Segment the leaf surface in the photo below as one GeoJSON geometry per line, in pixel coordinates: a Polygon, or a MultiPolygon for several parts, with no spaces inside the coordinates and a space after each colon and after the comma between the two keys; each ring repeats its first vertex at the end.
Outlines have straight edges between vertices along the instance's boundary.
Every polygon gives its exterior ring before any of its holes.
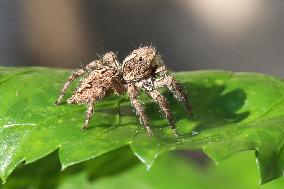
{"type": "MultiPolygon", "coordinates": [[[[61,163],[63,168],[98,156],[124,146],[129,145],[136,156],[150,168],[156,157],[164,151],[180,149],[189,150],[202,150],[217,162],[237,152],[245,150],[255,150],[262,183],[267,182],[283,175],[284,159],[284,86],[283,80],[270,76],[253,73],[237,73],[221,71],[203,71],[178,73],[174,74],[189,93],[192,103],[194,116],[190,117],[183,106],[175,101],[172,95],[163,89],[163,94],[168,98],[181,136],[176,139],[167,125],[167,121],[161,116],[158,106],[142,93],[141,98],[151,121],[151,125],[154,130],[154,136],[149,137],[142,128],[126,96],[110,96],[96,104],[94,117],[90,123],[90,129],[84,132],[80,129],[84,121],[86,108],[82,105],[74,105],[64,104],[55,107],[54,103],[70,71],[66,70],[34,67],[22,68],[8,68],[2,67],[0,71],[0,176],[4,181],[21,161],[31,163],[58,149],[61,163]]],[[[70,89],[65,99],[72,94],[72,89],[70,89]]]]}

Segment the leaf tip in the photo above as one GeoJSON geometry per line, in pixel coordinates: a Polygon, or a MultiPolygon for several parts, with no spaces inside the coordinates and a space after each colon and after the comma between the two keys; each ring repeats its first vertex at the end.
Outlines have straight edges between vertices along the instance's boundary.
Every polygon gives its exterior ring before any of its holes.
{"type": "Polygon", "coordinates": [[[64,171],[68,166],[69,165],[65,165],[61,164],[61,168],[60,171],[64,171]]]}
{"type": "Polygon", "coordinates": [[[5,174],[2,172],[1,171],[0,178],[2,182],[2,184],[5,184],[6,182],[7,176],[6,178],[5,174]]]}

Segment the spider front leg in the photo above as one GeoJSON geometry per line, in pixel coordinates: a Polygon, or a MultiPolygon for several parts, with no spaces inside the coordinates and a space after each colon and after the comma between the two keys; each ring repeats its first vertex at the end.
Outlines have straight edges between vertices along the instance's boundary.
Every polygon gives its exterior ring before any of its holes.
{"type": "Polygon", "coordinates": [[[79,69],[77,70],[70,75],[67,81],[64,85],[61,91],[60,95],[55,103],[57,105],[59,105],[62,100],[64,96],[72,81],[73,81],[78,77],[84,74],[86,72],[82,69],[79,69]]]}
{"type": "Polygon", "coordinates": [[[153,135],[152,131],[149,126],[149,122],[144,110],[143,106],[142,105],[138,100],[139,93],[137,88],[132,84],[127,84],[127,93],[131,101],[131,103],[140,119],[140,121],[145,128],[146,128],[148,135],[153,135]]]}
{"type": "Polygon", "coordinates": [[[173,115],[171,111],[168,103],[166,98],[162,95],[156,90],[152,90],[154,91],[146,91],[149,95],[160,107],[164,113],[168,121],[168,122],[172,129],[175,136],[178,137],[178,133],[176,129],[175,123],[173,117],[173,115]]]}
{"type": "Polygon", "coordinates": [[[180,83],[177,82],[175,78],[167,75],[167,71],[165,67],[163,66],[162,66],[156,70],[159,70],[159,73],[155,72],[161,76],[161,78],[155,81],[155,86],[158,88],[166,86],[174,95],[177,100],[183,103],[186,107],[191,117],[192,116],[193,116],[191,104],[188,98],[187,94],[183,89],[183,88],[180,83]],[[160,74],[160,73],[164,73],[162,74],[160,74]]]}
{"type": "Polygon", "coordinates": [[[94,109],[94,100],[91,100],[87,102],[87,105],[86,118],[85,122],[82,128],[84,130],[86,130],[88,126],[90,120],[93,115],[94,109]]]}

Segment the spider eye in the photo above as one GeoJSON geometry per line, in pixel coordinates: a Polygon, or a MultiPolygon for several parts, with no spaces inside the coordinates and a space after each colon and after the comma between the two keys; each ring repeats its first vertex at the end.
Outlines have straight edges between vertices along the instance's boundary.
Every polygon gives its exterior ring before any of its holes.
{"type": "Polygon", "coordinates": [[[142,61],[144,59],[141,57],[139,57],[139,61],[142,61]]]}

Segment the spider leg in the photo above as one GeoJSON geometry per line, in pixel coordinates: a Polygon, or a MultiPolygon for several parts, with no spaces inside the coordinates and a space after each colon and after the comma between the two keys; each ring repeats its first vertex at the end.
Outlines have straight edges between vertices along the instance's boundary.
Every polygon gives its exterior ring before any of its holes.
{"type": "Polygon", "coordinates": [[[146,91],[149,95],[160,107],[164,113],[168,121],[168,122],[172,129],[175,136],[179,136],[178,135],[176,128],[175,123],[172,112],[171,111],[168,103],[166,98],[162,95],[161,95],[159,91],[155,90],[151,90],[153,91],[146,91]]]}
{"type": "Polygon", "coordinates": [[[82,128],[83,130],[87,129],[88,125],[90,120],[93,115],[94,109],[94,100],[90,100],[87,104],[86,119],[84,124],[82,128]]]}
{"type": "Polygon", "coordinates": [[[77,70],[70,75],[67,81],[64,85],[61,91],[60,95],[55,103],[57,105],[59,105],[62,100],[62,99],[64,96],[72,81],[76,79],[78,77],[84,74],[86,72],[82,69],[79,69],[77,70]]]}
{"type": "Polygon", "coordinates": [[[140,119],[140,121],[145,128],[147,129],[148,135],[153,135],[153,134],[149,126],[149,122],[144,110],[144,109],[142,105],[138,100],[138,97],[139,93],[136,87],[132,84],[127,84],[127,93],[136,112],[140,119]]]}
{"type": "Polygon", "coordinates": [[[163,87],[166,86],[174,95],[177,100],[183,103],[186,107],[188,111],[190,116],[193,116],[191,104],[189,101],[187,94],[184,90],[180,83],[177,82],[176,79],[170,76],[166,75],[165,75],[159,80],[155,81],[155,86],[159,88],[159,87],[163,87]]]}

